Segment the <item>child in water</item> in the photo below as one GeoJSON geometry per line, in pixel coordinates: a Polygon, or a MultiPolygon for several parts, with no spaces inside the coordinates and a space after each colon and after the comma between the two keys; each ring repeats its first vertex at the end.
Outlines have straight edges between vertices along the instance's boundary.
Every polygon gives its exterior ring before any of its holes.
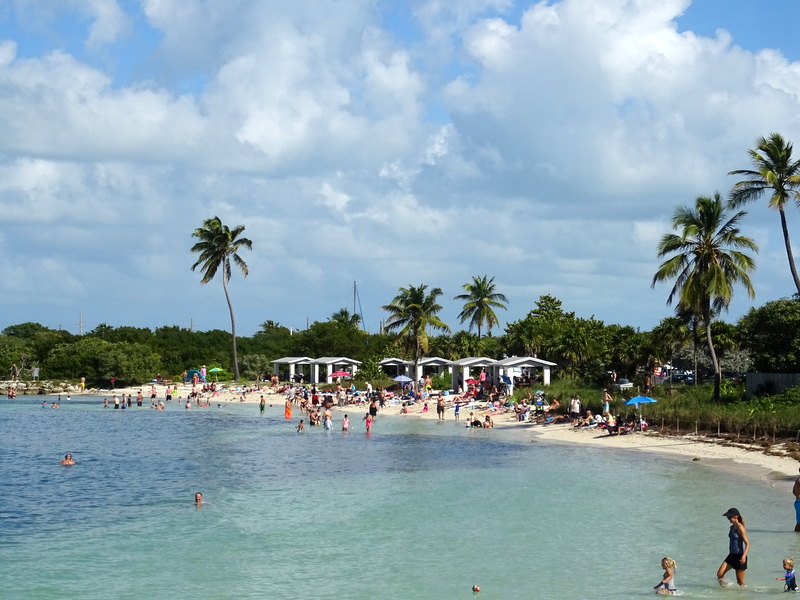
{"type": "Polygon", "coordinates": [[[663,578],[660,583],[653,587],[655,588],[657,594],[674,594],[677,590],[674,583],[674,572],[677,566],[674,560],[668,557],[664,557],[661,561],[661,566],[664,570],[663,578]]]}
{"type": "Polygon", "coordinates": [[[794,562],[792,558],[785,558],[783,561],[783,568],[785,572],[785,577],[777,577],[776,580],[781,580],[785,581],[784,587],[784,591],[797,591],[798,589],[795,576],[794,566],[794,562]]]}
{"type": "Polygon", "coordinates": [[[296,428],[297,432],[299,433],[304,431],[304,421],[302,418],[296,428]]]}

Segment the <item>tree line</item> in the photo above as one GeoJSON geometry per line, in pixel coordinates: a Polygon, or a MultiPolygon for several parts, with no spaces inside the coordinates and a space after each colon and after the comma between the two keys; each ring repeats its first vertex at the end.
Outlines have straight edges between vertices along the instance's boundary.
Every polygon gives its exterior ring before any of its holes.
{"type": "MultiPolygon", "coordinates": [[[[564,309],[560,299],[543,294],[524,318],[508,324],[502,333],[495,336],[481,335],[465,330],[431,336],[426,341],[425,354],[454,360],[468,356],[483,356],[498,359],[508,356],[534,355],[557,363],[556,376],[599,385],[607,380],[608,371],[615,370],[619,376],[634,379],[653,367],[670,362],[677,368],[714,372],[702,327],[690,317],[667,317],[650,331],[640,331],[631,326],[605,323],[591,316],[583,317],[564,309]]],[[[0,335],[0,367],[6,375],[16,364],[29,379],[31,367],[40,367],[41,378],[71,380],[86,376],[88,384],[107,387],[112,375],[121,383],[139,384],[160,375],[165,379],[177,379],[184,370],[202,366],[223,368],[222,379],[233,374],[230,332],[221,330],[195,331],[173,325],[154,329],[102,324],[81,336],[31,322],[6,327],[0,335]]],[[[358,329],[358,319],[342,308],[326,320],[312,323],[306,330],[296,331],[267,320],[253,336],[240,337],[238,359],[242,377],[252,380],[273,370],[271,361],[284,356],[347,356],[362,361],[360,376],[372,379],[382,376],[378,363],[388,355],[414,361],[416,348],[401,330],[370,334],[358,329]]],[[[770,302],[751,310],[734,325],[717,319],[711,324],[717,357],[724,371],[796,372],[800,350],[800,301],[795,297],[770,302]]]]}

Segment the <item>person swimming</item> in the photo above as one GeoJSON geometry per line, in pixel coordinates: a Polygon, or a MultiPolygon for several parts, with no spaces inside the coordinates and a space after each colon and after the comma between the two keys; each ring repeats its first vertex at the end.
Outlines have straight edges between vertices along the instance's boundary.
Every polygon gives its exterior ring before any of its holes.
{"type": "Polygon", "coordinates": [[[75,465],[75,461],[74,461],[72,456],[70,452],[65,455],[64,461],[63,459],[59,464],[68,466],[75,465]]]}

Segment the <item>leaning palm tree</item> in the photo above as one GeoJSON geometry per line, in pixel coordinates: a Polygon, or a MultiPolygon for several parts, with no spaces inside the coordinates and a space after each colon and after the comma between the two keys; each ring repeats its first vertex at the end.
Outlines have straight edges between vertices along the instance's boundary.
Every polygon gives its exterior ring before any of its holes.
{"type": "Polygon", "coordinates": [[[719,402],[720,384],[720,368],[713,343],[711,326],[714,315],[728,308],[732,296],[734,283],[742,283],[751,298],[755,295],[749,275],[755,267],[754,259],[739,249],[758,251],[758,247],[752,239],[739,233],[738,222],[747,213],[740,211],[729,218],[718,192],[713,198],[698,197],[694,208],[687,206],[678,206],[672,219],[673,229],[679,232],[665,234],[658,246],[658,258],[669,256],[659,267],[653,278],[651,287],[662,281],[675,280],[667,301],[668,306],[677,298],[678,308],[695,315],[705,328],[707,342],[715,374],[714,399],[719,402]]]}
{"type": "Polygon", "coordinates": [[[800,293],[800,283],[792,251],[784,207],[790,200],[800,205],[800,159],[793,161],[792,154],[793,146],[777,133],[771,133],[768,139],[761,136],[756,143],[756,148],[748,151],[755,170],[732,170],[729,175],[744,175],[747,179],[740,181],[733,186],[730,195],[730,206],[735,209],[748,202],[760,198],[765,191],[770,194],[769,206],[778,210],[780,217],[787,256],[791,273],[798,293],[800,293]]]}
{"type": "Polygon", "coordinates": [[[494,277],[488,280],[488,276],[479,277],[473,276],[473,281],[462,286],[467,293],[458,295],[453,299],[466,301],[459,316],[461,324],[470,319],[469,330],[476,326],[479,339],[481,335],[481,326],[486,323],[490,337],[492,325],[499,325],[498,319],[493,309],[498,308],[507,309],[503,303],[507,303],[508,299],[501,293],[495,291],[494,277]]]}
{"type": "Polygon", "coordinates": [[[385,325],[387,331],[399,330],[400,337],[404,337],[411,348],[414,360],[414,372],[417,373],[419,359],[428,349],[428,336],[425,329],[429,328],[449,332],[450,328],[436,315],[442,310],[442,306],[437,303],[437,298],[443,293],[441,289],[437,287],[426,293],[427,285],[422,284],[418,286],[409,286],[405,288],[400,288],[399,293],[389,304],[381,308],[391,314],[385,325]]]}
{"type": "Polygon", "coordinates": [[[240,225],[232,229],[222,223],[219,217],[204,220],[202,227],[195,229],[192,236],[200,240],[192,246],[191,252],[199,254],[198,260],[190,267],[193,271],[200,266],[203,274],[201,285],[212,281],[221,266],[223,275],[222,279],[224,291],[230,314],[232,339],[234,380],[239,380],[239,370],[236,341],[235,322],[234,314],[228,290],[228,282],[231,276],[231,261],[237,265],[244,276],[248,276],[248,267],[238,253],[243,248],[252,249],[252,242],[248,238],[239,238],[246,226],[240,225]]]}

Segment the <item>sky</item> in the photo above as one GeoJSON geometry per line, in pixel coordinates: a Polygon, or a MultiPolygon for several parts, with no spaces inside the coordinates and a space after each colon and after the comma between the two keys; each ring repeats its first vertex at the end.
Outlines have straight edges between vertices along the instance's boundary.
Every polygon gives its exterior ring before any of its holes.
{"type": "MultiPolygon", "coordinates": [[[[234,272],[230,285],[239,335],[252,335],[267,319],[298,330],[352,305],[355,281],[365,328],[376,333],[398,288],[422,284],[443,289],[441,317],[457,332],[462,285],[487,274],[510,302],[498,315],[502,324],[524,318],[542,294],[554,295],[579,316],[649,330],[674,312],[665,302],[671,285],[650,285],[659,263],[656,250],[676,208],[718,191],[725,196],[735,181],[727,172],[750,167],[747,151],[758,138],[777,130],[790,140],[800,140],[800,43],[793,28],[800,19],[800,4],[794,0],[589,0],[518,2],[511,0],[294,0],[0,0],[0,327],[30,321],[80,334],[99,325],[227,329],[231,326],[220,278],[202,286],[190,250],[193,230],[214,215],[231,227],[243,225],[253,248],[242,253],[250,275],[234,272]]],[[[741,230],[759,243],[753,301],[738,287],[725,320],[734,322],[750,308],[793,293],[778,215],[764,200],[749,205],[741,230]]],[[[795,245],[800,235],[800,212],[792,205],[786,215],[795,245]]]]}

